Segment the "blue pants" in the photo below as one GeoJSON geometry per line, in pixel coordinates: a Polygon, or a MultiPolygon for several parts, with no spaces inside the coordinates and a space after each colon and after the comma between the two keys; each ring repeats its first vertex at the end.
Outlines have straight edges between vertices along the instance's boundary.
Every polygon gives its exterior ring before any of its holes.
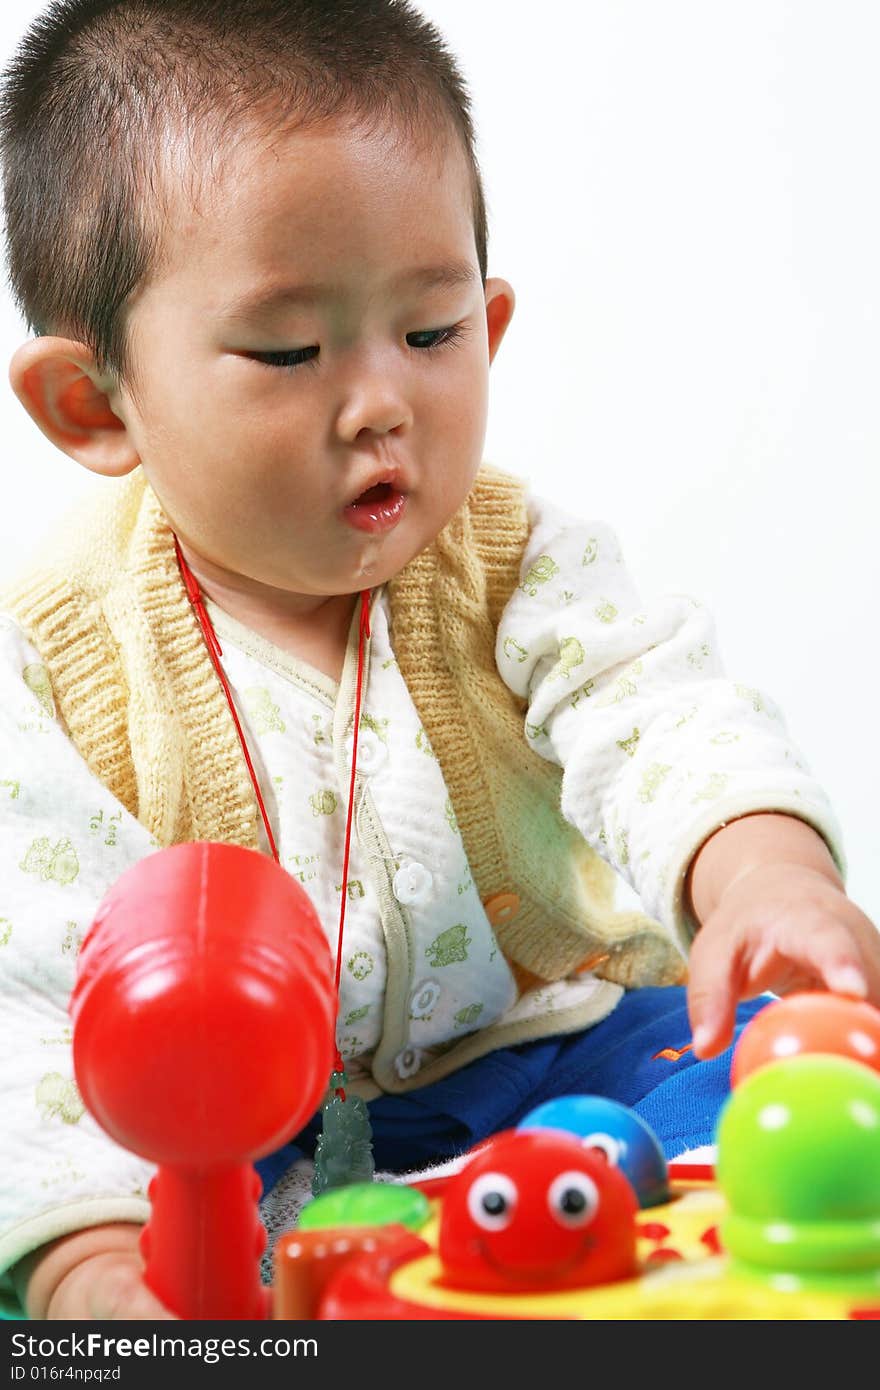
{"type": "MultiPolygon", "coordinates": [[[[718,1113],[728,1093],[732,1047],[710,1061],[699,1061],[688,1047],[691,1037],[683,986],[628,990],[610,1016],[582,1031],[495,1050],[439,1081],[400,1095],[384,1094],[369,1103],[375,1161],[378,1170],[402,1171],[424,1167],[458,1155],[500,1130],[515,1126],[534,1106],[563,1095],[595,1093],[632,1108],[652,1128],[668,1160],[689,1149],[713,1142],[718,1113]]],[[[290,1144],[256,1163],[267,1192],[297,1158],[312,1155],[321,1124],[319,1114],[290,1144]]],[[[750,1018],[773,997],[766,994],[738,1006],[736,1038],[750,1018]]]]}

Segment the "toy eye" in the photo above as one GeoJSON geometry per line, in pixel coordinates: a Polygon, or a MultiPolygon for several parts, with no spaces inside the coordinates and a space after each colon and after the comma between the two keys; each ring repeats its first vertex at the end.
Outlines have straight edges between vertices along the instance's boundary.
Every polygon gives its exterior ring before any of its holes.
{"type": "Polygon", "coordinates": [[[621,1141],[604,1132],[597,1132],[584,1137],[582,1141],[583,1146],[589,1150],[598,1152],[612,1166],[618,1166],[622,1157],[624,1146],[621,1141]]]}
{"type": "Polygon", "coordinates": [[[517,1201],[517,1188],[509,1178],[499,1172],[491,1172],[482,1175],[475,1180],[468,1193],[467,1204],[469,1213],[475,1224],[488,1231],[497,1231],[505,1228],[512,1220],[517,1201]]]}
{"type": "Polygon", "coordinates": [[[568,1227],[586,1226],[591,1221],[599,1206],[599,1194],[595,1185],[587,1175],[576,1170],[564,1172],[557,1176],[549,1187],[547,1200],[551,1214],[557,1222],[568,1227]]]}

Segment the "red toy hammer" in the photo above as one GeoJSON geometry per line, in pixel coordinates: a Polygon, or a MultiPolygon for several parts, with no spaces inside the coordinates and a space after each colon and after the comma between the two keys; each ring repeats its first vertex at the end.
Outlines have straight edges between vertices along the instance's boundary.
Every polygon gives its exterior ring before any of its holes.
{"type": "Polygon", "coordinates": [[[177,845],[148,856],[120,877],[105,897],[82,946],[71,1011],[74,1028],[74,1072],[84,1103],[99,1125],[120,1145],[159,1165],[150,1188],[152,1215],[142,1235],[146,1282],[171,1311],[187,1319],[252,1319],[268,1316],[269,1293],[260,1283],[259,1260],[267,1239],[256,1206],[261,1186],[252,1161],[288,1142],[318,1108],[327,1087],[334,1060],[335,997],[329,945],[305,890],[281,867],[260,853],[233,845],[199,842],[177,845]]]}

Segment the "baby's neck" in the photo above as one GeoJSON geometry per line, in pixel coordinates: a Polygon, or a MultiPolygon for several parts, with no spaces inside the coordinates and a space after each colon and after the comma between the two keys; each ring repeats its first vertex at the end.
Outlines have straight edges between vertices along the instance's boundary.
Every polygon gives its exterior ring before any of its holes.
{"type": "Polygon", "coordinates": [[[227,580],[195,557],[183,552],[203,595],[235,620],[284,651],[338,681],[341,677],[351,622],[358,596],[353,594],[327,596],[290,594],[269,590],[253,590],[227,580]]]}

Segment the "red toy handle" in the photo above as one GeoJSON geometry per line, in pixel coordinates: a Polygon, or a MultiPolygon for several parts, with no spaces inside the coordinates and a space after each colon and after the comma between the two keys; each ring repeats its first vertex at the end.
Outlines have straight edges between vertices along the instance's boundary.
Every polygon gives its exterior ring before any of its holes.
{"type": "Polygon", "coordinates": [[[270,1293],[260,1282],[258,1261],[266,1246],[266,1232],[258,1217],[256,1205],[262,1182],[251,1164],[210,1171],[191,1172],[162,1165],[150,1185],[152,1216],[142,1232],[140,1244],[146,1267],[145,1282],[169,1309],[187,1309],[186,1317],[196,1319],[261,1319],[269,1316],[270,1293]],[[181,1259],[181,1251],[188,1253],[185,1261],[181,1259]]]}
{"type": "Polygon", "coordinates": [[[257,852],[232,845],[202,842],[175,846],[146,857],[121,877],[106,896],[81,949],[71,1007],[74,1030],[74,1072],[85,1106],[116,1142],[160,1165],[151,1190],[153,1212],[143,1237],[147,1282],[171,1311],[185,1318],[255,1318],[267,1315],[267,1298],[260,1281],[259,1258],[266,1244],[256,1205],[260,1189],[252,1161],[286,1144],[316,1111],[327,1088],[335,1055],[335,994],[329,945],[305,891],[281,866],[257,852]]]}

